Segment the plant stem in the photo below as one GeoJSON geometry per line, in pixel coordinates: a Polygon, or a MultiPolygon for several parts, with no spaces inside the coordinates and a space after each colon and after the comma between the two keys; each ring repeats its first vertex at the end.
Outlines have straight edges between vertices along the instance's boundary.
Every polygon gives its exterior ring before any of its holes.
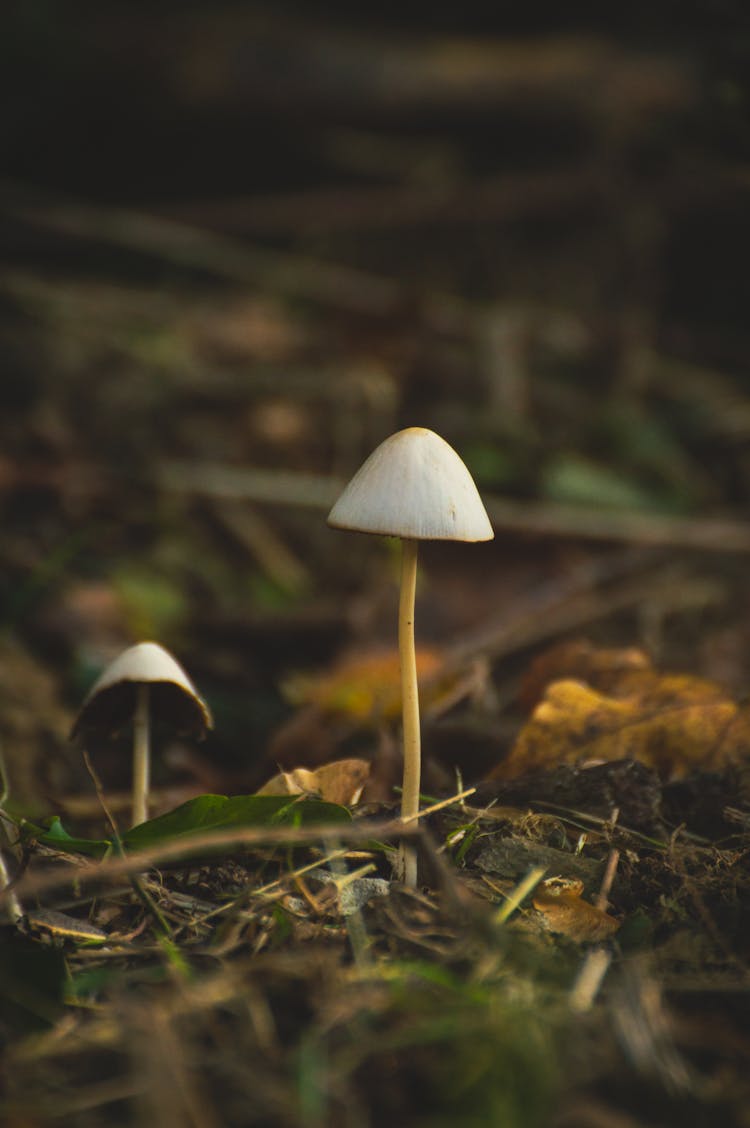
{"type": "MultiPolygon", "coordinates": [[[[159,942],[171,967],[182,975],[188,975],[188,965],[174,940],[172,931],[158,904],[145,887],[140,875],[130,874],[129,881],[134,891],[154,921],[159,942]]],[[[121,860],[126,857],[120,833],[113,815],[106,801],[101,781],[93,766],[87,750],[83,749],[84,760],[92,780],[103,811],[111,830],[115,853],[121,860]]],[[[146,695],[146,714],[148,714],[148,695],[146,695]]],[[[148,687],[137,686],[137,690],[148,687]]]]}
{"type": "Polygon", "coordinates": [[[8,891],[8,887],[10,883],[10,877],[2,853],[0,853],[0,891],[7,891],[3,909],[8,921],[13,924],[17,924],[22,920],[24,913],[19,901],[15,894],[12,890],[8,891]]]}
{"type": "Polygon", "coordinates": [[[136,695],[134,721],[132,813],[132,825],[135,826],[146,821],[148,817],[148,797],[150,777],[150,737],[149,714],[149,686],[145,684],[135,684],[136,695]]]}
{"type": "MultiPolygon", "coordinates": [[[[5,861],[3,851],[7,850],[12,852],[9,831],[9,827],[14,825],[4,811],[4,807],[9,794],[8,780],[3,757],[0,750],[0,783],[2,790],[0,797],[0,892],[7,890],[10,883],[10,877],[5,861]]],[[[4,911],[9,921],[14,924],[18,924],[22,920],[24,913],[19,901],[14,892],[6,892],[4,911]]],[[[17,839],[17,830],[14,835],[17,839]]]]}
{"type": "MultiPolygon", "coordinates": [[[[403,819],[417,814],[419,807],[421,757],[419,707],[414,630],[414,615],[418,546],[417,540],[404,538],[402,542],[402,561],[399,609],[399,652],[400,656],[403,726],[404,767],[401,811],[403,819]]],[[[412,888],[417,886],[417,857],[414,847],[402,844],[399,854],[399,866],[404,883],[412,888]]]]}

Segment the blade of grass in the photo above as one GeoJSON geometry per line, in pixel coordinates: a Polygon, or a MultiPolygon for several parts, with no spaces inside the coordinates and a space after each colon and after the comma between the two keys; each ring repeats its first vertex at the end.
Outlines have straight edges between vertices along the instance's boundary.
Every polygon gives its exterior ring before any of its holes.
{"type": "Polygon", "coordinates": [[[495,925],[503,925],[508,919],[520,906],[523,901],[536,886],[547,871],[542,867],[534,867],[529,872],[515,888],[507,896],[505,901],[496,912],[493,919],[495,925]]]}

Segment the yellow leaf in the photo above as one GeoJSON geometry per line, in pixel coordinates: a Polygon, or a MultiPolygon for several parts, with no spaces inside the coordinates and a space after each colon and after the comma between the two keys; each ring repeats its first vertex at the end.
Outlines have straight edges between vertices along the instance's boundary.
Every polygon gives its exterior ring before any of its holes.
{"type": "Polygon", "coordinates": [[[571,679],[584,682],[593,688],[605,692],[610,692],[628,671],[651,670],[651,661],[644,652],[636,648],[599,648],[585,638],[567,639],[548,648],[535,657],[524,674],[518,696],[519,703],[525,712],[530,712],[543,697],[546,688],[551,682],[571,679]]]}
{"type": "MultiPolygon", "coordinates": [[[[400,668],[398,651],[389,651],[361,654],[349,657],[318,677],[298,677],[288,679],[284,687],[287,696],[294,704],[313,704],[325,712],[342,714],[360,721],[392,720],[399,715],[401,707],[400,668]]],[[[428,703],[431,696],[445,688],[440,675],[445,672],[443,655],[437,649],[417,648],[417,673],[428,703]]],[[[446,672],[446,678],[456,676],[446,672]]]]}
{"type": "Polygon", "coordinates": [[[609,696],[573,679],[552,682],[519,735],[508,759],[491,774],[495,778],[511,778],[534,770],[585,761],[607,761],[632,757],[655,768],[665,778],[679,776],[691,768],[716,771],[746,752],[750,727],[747,717],[717,684],[684,675],[660,675],[651,670],[634,670],[624,674],[609,696]]]}
{"type": "Polygon", "coordinates": [[[618,920],[582,899],[583,884],[579,881],[557,878],[550,878],[540,884],[534,894],[532,901],[535,908],[544,914],[547,925],[551,931],[563,934],[577,942],[600,942],[616,932],[620,925],[618,920]]]}

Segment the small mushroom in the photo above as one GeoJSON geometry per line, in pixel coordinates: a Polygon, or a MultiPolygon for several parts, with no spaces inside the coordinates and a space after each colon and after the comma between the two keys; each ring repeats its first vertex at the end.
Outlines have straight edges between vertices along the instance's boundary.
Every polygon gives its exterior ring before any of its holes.
{"type": "MultiPolygon", "coordinates": [[[[404,757],[402,819],[412,818],[418,813],[421,765],[419,711],[414,636],[414,612],[418,541],[440,539],[473,542],[491,540],[495,535],[471,475],[457,453],[444,439],[428,429],[412,427],[395,433],[376,448],[349,483],[327,517],[331,527],[398,537],[402,540],[401,585],[399,607],[399,648],[401,667],[404,757]]],[[[415,886],[417,878],[416,855],[413,850],[402,847],[399,864],[401,876],[407,885],[415,886]]]]}
{"type": "Polygon", "coordinates": [[[106,668],[86,697],[75,721],[71,736],[111,735],[132,721],[133,741],[132,826],[148,819],[148,800],[150,769],[150,722],[152,713],[166,719],[181,733],[202,737],[213,725],[210,709],[197,692],[184,670],[169,652],[155,642],[142,642],[125,650],[106,668]]]}

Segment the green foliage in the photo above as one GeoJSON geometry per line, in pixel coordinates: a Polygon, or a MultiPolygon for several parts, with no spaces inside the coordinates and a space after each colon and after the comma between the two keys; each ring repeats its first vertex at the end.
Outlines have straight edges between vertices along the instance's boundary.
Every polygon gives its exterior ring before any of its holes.
{"type": "Polygon", "coordinates": [[[478,833],[478,825],[475,823],[466,823],[453,829],[448,836],[446,844],[450,847],[456,846],[454,857],[456,864],[459,865],[463,862],[478,833]]]}
{"type": "Polygon", "coordinates": [[[115,573],[112,583],[122,602],[127,620],[134,638],[157,638],[168,637],[185,619],[187,611],[186,599],[179,586],[178,581],[154,574],[152,571],[129,564],[115,573]]]}
{"type": "Polygon", "coordinates": [[[506,488],[514,483],[519,475],[520,453],[504,444],[500,444],[496,441],[475,441],[466,444],[462,449],[462,456],[477,483],[495,488],[506,488]]]}
{"type": "Polygon", "coordinates": [[[141,824],[123,836],[123,845],[130,850],[150,847],[188,835],[246,827],[266,827],[314,825],[349,822],[350,816],[346,808],[309,798],[274,796],[237,796],[229,798],[217,795],[204,795],[188,801],[169,813],[141,824]]]}
{"type": "MultiPolygon", "coordinates": [[[[349,822],[351,817],[346,808],[312,798],[255,795],[229,797],[208,794],[190,800],[168,813],[134,827],[121,838],[126,851],[155,847],[188,836],[246,827],[307,826],[349,822]]],[[[86,839],[70,835],[57,815],[41,825],[25,824],[24,833],[27,838],[34,838],[46,845],[101,858],[115,845],[111,840],[86,839]]]]}
{"type": "Polygon", "coordinates": [[[57,815],[37,826],[26,822],[21,829],[25,838],[34,838],[46,845],[68,852],[74,852],[101,859],[112,849],[112,842],[105,839],[99,840],[82,838],[70,835],[57,815]]]}
{"type": "Polygon", "coordinates": [[[653,510],[661,508],[660,498],[648,490],[624,471],[612,468],[572,454],[561,452],[548,463],[542,477],[542,493],[553,501],[574,504],[586,504],[611,509],[653,510]]]}
{"type": "Polygon", "coordinates": [[[407,1118],[410,1124],[433,1128],[458,1124],[474,1126],[501,1125],[505,1128],[534,1128],[545,1123],[558,1077],[555,1061],[554,1022],[546,1018],[541,999],[526,1007],[511,999],[498,983],[480,984],[428,963],[401,963],[388,966],[386,993],[372,1011],[361,1011],[351,1023],[345,1048],[332,1057],[324,1035],[311,1031],[300,1044],[298,1082],[300,1105],[307,1109],[333,1090],[325,1073],[351,1070],[350,1080],[370,1092],[371,1113],[378,1124],[407,1118]],[[375,1077],[387,1083],[373,1084],[375,1077]]]}

